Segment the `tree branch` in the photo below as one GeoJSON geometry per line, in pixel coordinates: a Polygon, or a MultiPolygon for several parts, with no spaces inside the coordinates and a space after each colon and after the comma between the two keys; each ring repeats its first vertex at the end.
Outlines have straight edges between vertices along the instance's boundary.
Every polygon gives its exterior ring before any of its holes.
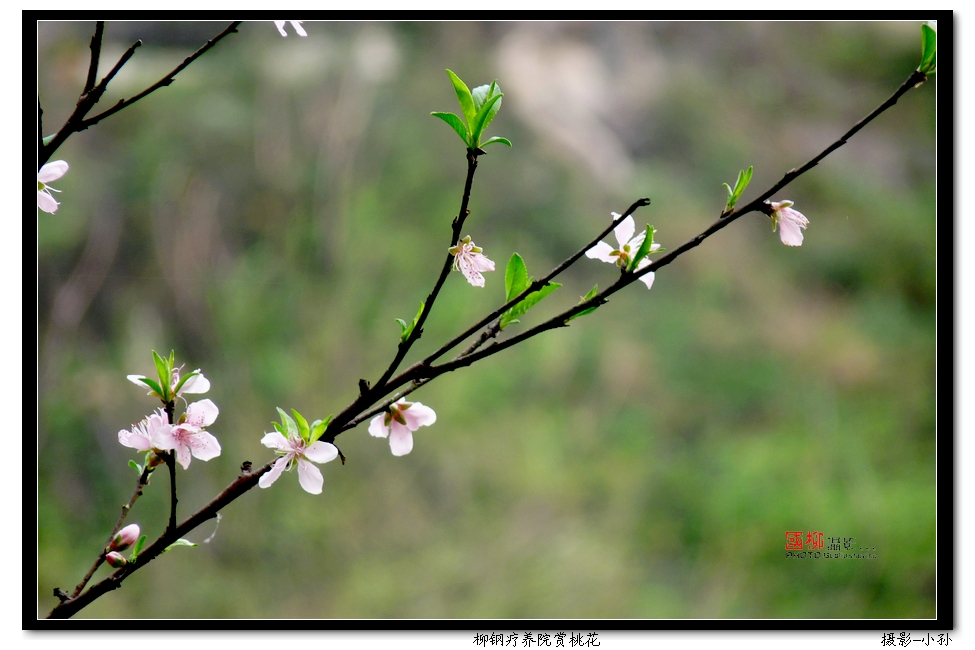
{"type": "Polygon", "coordinates": [[[127,577],[160,555],[174,542],[206,521],[215,517],[220,510],[257,485],[260,477],[272,468],[273,460],[256,471],[247,471],[248,463],[243,464],[241,475],[205,506],[176,527],[167,530],[156,540],[142,551],[138,557],[91,587],[82,595],[64,600],[52,609],[47,618],[61,619],[70,617],[99,597],[112,590],[119,588],[127,577]]]}
{"type": "Polygon", "coordinates": [[[89,93],[94,87],[96,81],[104,30],[104,21],[97,21],[94,33],[90,42],[89,47],[91,51],[91,58],[86,80],[82,93],[84,95],[89,93]]]}

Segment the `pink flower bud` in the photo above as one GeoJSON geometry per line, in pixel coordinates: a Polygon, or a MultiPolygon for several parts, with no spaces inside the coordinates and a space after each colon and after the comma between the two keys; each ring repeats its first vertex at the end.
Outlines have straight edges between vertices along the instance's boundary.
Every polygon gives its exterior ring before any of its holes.
{"type": "Polygon", "coordinates": [[[138,524],[130,524],[119,531],[110,544],[109,550],[114,551],[119,551],[124,550],[131,546],[139,539],[140,531],[138,524]]]}
{"type": "Polygon", "coordinates": [[[105,559],[108,564],[114,568],[119,568],[124,566],[127,564],[127,560],[118,552],[113,551],[106,554],[105,559]]]}

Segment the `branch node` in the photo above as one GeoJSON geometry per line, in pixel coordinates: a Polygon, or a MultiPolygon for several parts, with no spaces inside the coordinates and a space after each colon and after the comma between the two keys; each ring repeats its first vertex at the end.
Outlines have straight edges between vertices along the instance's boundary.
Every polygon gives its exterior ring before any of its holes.
{"type": "Polygon", "coordinates": [[[53,588],[53,595],[58,598],[61,603],[63,603],[70,599],[70,596],[66,592],[59,588],[53,588]]]}
{"type": "Polygon", "coordinates": [[[243,461],[240,467],[242,476],[245,475],[250,474],[252,470],[252,461],[243,461]]]}
{"type": "Polygon", "coordinates": [[[365,379],[359,379],[358,384],[360,395],[365,395],[369,391],[370,387],[370,383],[365,379]]]}

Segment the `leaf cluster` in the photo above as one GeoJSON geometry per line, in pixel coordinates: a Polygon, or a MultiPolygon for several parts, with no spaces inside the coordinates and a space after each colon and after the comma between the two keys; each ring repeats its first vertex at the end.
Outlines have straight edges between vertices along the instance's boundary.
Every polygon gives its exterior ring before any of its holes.
{"type": "Polygon", "coordinates": [[[510,147],[511,143],[508,139],[497,136],[490,138],[482,143],[481,138],[484,131],[499,111],[503,96],[496,80],[488,85],[477,86],[472,92],[455,73],[446,69],[454,88],[464,120],[451,112],[432,112],[431,115],[440,118],[452,127],[471,150],[477,151],[483,147],[493,143],[503,143],[510,147]]]}
{"type": "MultiPolygon", "coordinates": [[[[507,265],[505,276],[506,302],[509,302],[521,294],[531,285],[534,279],[528,275],[527,268],[521,256],[517,253],[513,253],[507,265]]],[[[561,286],[559,283],[549,282],[528,295],[501,315],[499,325],[502,330],[508,325],[521,322],[517,318],[524,314],[532,307],[561,286]]]]}

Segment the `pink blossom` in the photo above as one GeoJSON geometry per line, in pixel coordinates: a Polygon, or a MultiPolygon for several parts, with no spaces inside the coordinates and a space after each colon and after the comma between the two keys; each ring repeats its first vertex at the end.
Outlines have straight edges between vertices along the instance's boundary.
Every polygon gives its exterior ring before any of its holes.
{"type": "Polygon", "coordinates": [[[60,192],[47,184],[60,178],[68,171],[69,167],[65,161],[61,160],[57,160],[43,165],[38,172],[38,206],[41,210],[52,214],[57,211],[59,204],[53,197],[50,192],[60,192]]]}
{"type": "Polygon", "coordinates": [[[773,232],[778,225],[781,242],[788,246],[801,246],[803,241],[802,229],[806,229],[809,222],[805,216],[791,207],[794,203],[788,200],[768,203],[772,208],[773,232]]]}
{"type": "MultiPolygon", "coordinates": [[[[614,249],[611,245],[601,242],[585,252],[587,257],[614,264],[623,269],[627,268],[631,260],[638,252],[646,237],[646,232],[642,231],[634,235],[635,229],[635,224],[632,216],[628,216],[614,228],[614,233],[618,243],[618,248],[614,249]]],[[[638,279],[650,289],[654,280],[654,272],[643,274],[638,279]]],[[[652,263],[645,257],[637,265],[637,272],[652,263]]],[[[650,251],[654,251],[660,248],[660,244],[654,243],[650,246],[650,251]]],[[[618,219],[621,215],[615,212],[611,214],[613,220],[618,219]]]]}
{"type": "Polygon", "coordinates": [[[273,484],[283,472],[290,469],[297,463],[299,483],[304,490],[312,494],[322,493],[323,478],[319,469],[309,461],[324,463],[334,460],[338,455],[338,449],[331,443],[317,441],[309,445],[300,435],[290,435],[286,437],[276,430],[265,434],[261,441],[265,446],[275,449],[281,456],[273,465],[271,469],[259,479],[259,487],[266,488],[273,484]]]}
{"type": "Polygon", "coordinates": [[[136,524],[130,524],[119,531],[109,545],[109,549],[113,551],[121,551],[126,549],[135,543],[139,539],[140,533],[140,527],[136,524]]]}
{"type": "Polygon", "coordinates": [[[308,35],[301,25],[302,21],[273,21],[282,37],[287,37],[288,35],[285,29],[286,23],[290,22],[298,36],[305,37],[308,35]]]}
{"type": "Polygon", "coordinates": [[[168,430],[160,429],[152,439],[153,447],[164,450],[174,450],[177,461],[186,469],[190,466],[191,456],[206,461],[220,455],[222,449],[217,439],[203,428],[215,422],[219,412],[218,408],[209,398],[189,405],[182,422],[171,426],[168,430]]]}
{"type": "Polygon", "coordinates": [[[126,559],[121,555],[123,554],[113,551],[106,554],[105,559],[108,564],[114,568],[119,568],[124,566],[128,563],[126,559]]]}
{"type": "Polygon", "coordinates": [[[467,236],[448,251],[454,256],[453,268],[462,272],[469,283],[474,286],[481,287],[485,286],[485,280],[481,273],[495,270],[495,263],[482,254],[482,250],[473,243],[470,236],[467,236]]]}
{"type": "Polygon", "coordinates": [[[391,450],[394,456],[402,456],[408,454],[412,450],[413,442],[412,432],[417,430],[421,426],[429,426],[436,422],[436,414],[432,409],[418,402],[408,402],[401,399],[391,405],[388,412],[378,415],[371,421],[368,431],[372,436],[384,438],[388,436],[391,450]]]}
{"type": "MultiPolygon", "coordinates": [[[[210,388],[210,381],[201,373],[199,368],[193,371],[193,375],[186,379],[177,392],[176,389],[180,382],[180,368],[173,368],[170,380],[170,389],[173,393],[173,399],[180,397],[184,394],[200,394],[208,392],[210,388]]],[[[129,381],[141,387],[147,387],[143,380],[147,377],[142,375],[133,374],[126,377],[129,381]]],[[[146,394],[151,395],[156,395],[155,391],[151,390],[146,394]]]]}
{"type": "Polygon", "coordinates": [[[164,412],[162,407],[138,423],[133,425],[131,430],[122,430],[118,432],[118,441],[125,446],[134,448],[140,451],[148,451],[155,446],[154,440],[162,436],[169,436],[171,427],[164,412]]]}

